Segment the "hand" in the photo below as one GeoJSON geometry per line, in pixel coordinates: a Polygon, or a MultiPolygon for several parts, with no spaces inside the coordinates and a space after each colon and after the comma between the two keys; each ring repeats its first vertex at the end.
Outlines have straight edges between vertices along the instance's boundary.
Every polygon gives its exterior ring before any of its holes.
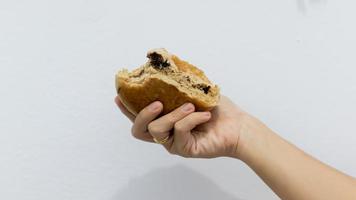
{"type": "Polygon", "coordinates": [[[115,100],[123,114],[124,114],[134,123],[132,127],[132,135],[138,139],[150,142],[153,142],[153,137],[160,141],[170,135],[169,140],[163,145],[170,153],[179,155],[185,157],[191,157],[210,158],[224,156],[237,157],[240,138],[244,131],[244,126],[251,117],[246,113],[240,109],[226,97],[222,96],[218,106],[214,108],[211,112],[194,112],[194,105],[190,103],[186,103],[172,112],[157,118],[164,107],[159,101],[154,102],[139,112],[136,117],[128,111],[120,101],[118,97],[115,100]]]}

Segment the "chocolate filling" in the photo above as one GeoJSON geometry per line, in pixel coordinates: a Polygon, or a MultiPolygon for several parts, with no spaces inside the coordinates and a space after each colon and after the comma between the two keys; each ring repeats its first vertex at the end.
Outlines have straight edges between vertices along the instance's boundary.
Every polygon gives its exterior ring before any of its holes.
{"type": "Polygon", "coordinates": [[[150,59],[150,64],[154,66],[155,68],[160,70],[164,68],[166,68],[170,66],[169,62],[162,57],[163,56],[155,52],[152,53],[148,54],[147,57],[148,58],[150,59]]]}
{"type": "MultiPolygon", "coordinates": [[[[163,56],[156,52],[153,52],[149,54],[148,53],[147,58],[151,59],[149,61],[151,65],[155,68],[160,70],[165,69],[167,69],[170,65],[170,64],[167,59],[166,61],[163,57],[163,56]]],[[[201,83],[199,84],[193,84],[192,87],[200,90],[206,94],[208,94],[211,87],[211,86],[201,83]]],[[[191,82],[192,81],[189,76],[184,76],[184,78],[187,82],[191,82]]],[[[178,80],[177,82],[181,85],[183,80],[178,80]]],[[[173,70],[169,68],[171,70],[165,70],[162,72],[167,73],[169,72],[167,71],[173,70]]],[[[141,71],[140,73],[139,77],[141,75],[141,71]]]]}
{"type": "Polygon", "coordinates": [[[203,84],[195,84],[193,85],[192,86],[192,87],[197,88],[201,90],[206,94],[208,94],[209,90],[210,90],[211,86],[203,84]]]}
{"type": "Polygon", "coordinates": [[[191,81],[189,76],[184,76],[187,81],[190,82],[191,81]]]}
{"type": "Polygon", "coordinates": [[[209,94],[208,93],[210,89],[210,86],[205,86],[207,87],[203,87],[202,90],[203,90],[205,94],[209,94]]]}

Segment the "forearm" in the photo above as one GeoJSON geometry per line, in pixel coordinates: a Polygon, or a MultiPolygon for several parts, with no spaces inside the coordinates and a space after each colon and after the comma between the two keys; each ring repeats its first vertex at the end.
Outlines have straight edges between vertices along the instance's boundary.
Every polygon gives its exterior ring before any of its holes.
{"type": "Polygon", "coordinates": [[[257,120],[252,120],[242,129],[244,129],[240,139],[237,156],[254,170],[264,181],[280,198],[288,200],[292,199],[301,200],[305,199],[312,200],[336,200],[334,199],[352,200],[356,199],[356,183],[355,179],[344,174],[322,163],[308,155],[293,145],[289,143],[277,135],[257,120]]]}

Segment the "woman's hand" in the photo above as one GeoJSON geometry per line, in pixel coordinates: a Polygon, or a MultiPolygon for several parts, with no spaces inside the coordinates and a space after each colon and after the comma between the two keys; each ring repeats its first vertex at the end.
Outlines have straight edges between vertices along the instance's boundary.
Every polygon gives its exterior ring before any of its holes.
{"type": "Polygon", "coordinates": [[[194,106],[188,103],[164,116],[157,118],[162,110],[162,104],[159,102],[154,102],[143,110],[135,117],[127,110],[116,97],[116,101],[122,112],[130,119],[134,122],[132,129],[132,134],[139,139],[152,142],[153,137],[159,141],[163,141],[169,136],[169,140],[162,145],[171,153],[186,157],[192,157],[209,158],[221,156],[228,156],[238,158],[244,162],[261,177],[270,188],[282,199],[321,199],[325,200],[338,199],[356,199],[356,179],[346,175],[324,164],[305,153],[276,134],[261,122],[238,108],[227,97],[222,97],[218,106],[210,112],[194,112],[194,106]]]}
{"type": "Polygon", "coordinates": [[[153,143],[153,138],[161,141],[170,136],[167,142],[163,144],[168,152],[185,157],[191,157],[210,158],[224,156],[237,157],[240,138],[244,131],[246,122],[252,118],[240,109],[226,97],[222,96],[220,100],[219,105],[210,112],[194,112],[194,105],[190,103],[185,104],[168,114],[157,118],[163,109],[163,105],[157,101],[152,103],[141,111],[136,117],[128,111],[120,101],[118,97],[115,100],[123,114],[124,114],[134,123],[132,127],[132,134],[135,138],[153,143]]]}

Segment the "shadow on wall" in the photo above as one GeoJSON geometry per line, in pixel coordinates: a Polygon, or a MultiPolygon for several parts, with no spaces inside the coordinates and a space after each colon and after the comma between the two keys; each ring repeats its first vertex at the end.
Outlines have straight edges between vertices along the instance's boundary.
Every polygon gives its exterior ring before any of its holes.
{"type": "Polygon", "coordinates": [[[208,200],[241,200],[224,191],[217,185],[203,175],[196,172],[186,167],[179,165],[171,167],[158,169],[136,178],[130,181],[128,185],[120,191],[118,193],[112,200],[143,200],[141,199],[150,200],[158,200],[162,199],[177,200],[197,200],[201,199],[208,200]]]}

